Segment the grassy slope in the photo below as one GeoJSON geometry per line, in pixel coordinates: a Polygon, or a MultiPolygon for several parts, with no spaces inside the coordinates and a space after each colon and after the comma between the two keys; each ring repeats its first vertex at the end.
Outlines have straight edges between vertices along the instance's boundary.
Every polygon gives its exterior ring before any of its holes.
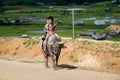
{"type": "MultiPolygon", "coordinates": [[[[93,17],[97,17],[97,19],[102,19],[107,16],[120,16],[120,12],[119,8],[114,5],[110,2],[108,2],[106,3],[107,7],[110,7],[111,7],[113,11],[111,12],[106,12],[105,9],[106,7],[104,5],[106,4],[103,2],[101,3],[99,3],[91,5],[85,6],[81,5],[73,6],[53,6],[53,8],[51,9],[49,9],[49,6],[42,7],[40,6],[28,7],[30,6],[5,6],[6,11],[4,13],[0,14],[0,19],[3,19],[7,17],[9,18],[24,17],[37,17],[46,18],[46,16],[52,15],[56,17],[57,19],[60,18],[61,18],[62,22],[62,24],[58,25],[58,30],[64,30],[63,32],[59,32],[57,33],[61,36],[67,36],[71,37],[72,35],[71,14],[71,12],[66,12],[66,14],[64,15],[61,14],[62,11],[64,11],[69,8],[76,7],[85,8],[86,12],[82,11],[76,11],[75,14],[75,18],[93,17]]],[[[23,34],[27,34],[31,36],[34,35],[41,35],[44,33],[36,34],[26,33],[27,30],[43,30],[43,25],[44,27],[45,22],[34,22],[30,23],[25,23],[30,25],[0,25],[0,36],[19,36],[23,34]]],[[[93,25],[93,21],[88,21],[84,23],[86,24],[85,25],[79,26],[75,26],[75,35],[76,35],[81,32],[86,31],[89,29],[100,29],[102,30],[98,30],[95,32],[100,32],[104,31],[104,28],[108,26],[97,26],[93,25]]],[[[55,20],[55,24],[57,21],[58,20],[55,20]]],[[[119,40],[117,39],[111,39],[114,40],[119,40]]]]}

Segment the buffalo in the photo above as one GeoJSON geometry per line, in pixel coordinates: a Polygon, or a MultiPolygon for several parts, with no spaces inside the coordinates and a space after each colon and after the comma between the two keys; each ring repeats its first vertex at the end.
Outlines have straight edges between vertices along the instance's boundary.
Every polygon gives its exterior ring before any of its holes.
{"type": "Polygon", "coordinates": [[[61,40],[54,34],[50,36],[47,42],[46,46],[46,50],[44,50],[43,40],[41,39],[40,45],[41,43],[41,49],[45,59],[45,65],[48,69],[49,68],[48,61],[48,57],[50,56],[52,60],[54,70],[55,69],[56,70],[58,66],[58,60],[61,52],[61,48],[62,48],[65,42],[61,42],[61,40]]]}

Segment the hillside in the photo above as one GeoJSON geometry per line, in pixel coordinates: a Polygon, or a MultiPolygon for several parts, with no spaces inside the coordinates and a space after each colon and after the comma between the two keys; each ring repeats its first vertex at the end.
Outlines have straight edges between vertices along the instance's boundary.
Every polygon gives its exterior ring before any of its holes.
{"type": "MultiPolygon", "coordinates": [[[[106,41],[99,41],[84,39],[77,39],[73,40],[69,38],[61,38],[66,41],[65,46],[67,46],[68,47],[64,49],[63,48],[61,53],[59,62],[62,63],[69,63],[74,64],[80,67],[82,67],[86,69],[90,69],[104,71],[110,71],[120,73],[120,53],[120,42],[106,41]]],[[[29,39],[31,38],[1,38],[0,41],[0,58],[3,59],[11,60],[15,60],[23,62],[36,63],[44,62],[44,59],[40,49],[39,42],[39,37],[32,37],[34,38],[29,39]]]]}

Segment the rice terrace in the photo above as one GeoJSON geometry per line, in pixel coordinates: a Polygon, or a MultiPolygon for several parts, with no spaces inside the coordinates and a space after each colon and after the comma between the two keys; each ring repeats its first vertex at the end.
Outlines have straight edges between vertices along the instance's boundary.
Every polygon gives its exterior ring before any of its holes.
{"type": "Polygon", "coordinates": [[[90,80],[120,80],[120,0],[95,0],[91,1],[87,0],[28,0],[0,0],[0,80],[34,80],[90,80]],[[57,70],[54,70],[51,58],[48,58],[48,63],[50,68],[46,68],[44,65],[45,61],[45,56],[43,56],[43,50],[41,49],[40,42],[41,39],[45,33],[44,31],[44,27],[46,23],[46,19],[49,15],[54,17],[54,22],[57,27],[57,33],[61,38],[61,42],[64,42],[64,46],[61,50],[60,55],[58,62],[58,66],[57,70]],[[74,9],[74,11],[70,9],[74,9]]]}

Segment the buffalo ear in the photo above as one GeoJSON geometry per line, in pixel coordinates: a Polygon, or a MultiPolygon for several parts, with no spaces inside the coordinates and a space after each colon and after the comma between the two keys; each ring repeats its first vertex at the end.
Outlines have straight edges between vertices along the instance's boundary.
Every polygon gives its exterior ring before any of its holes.
{"type": "Polygon", "coordinates": [[[54,43],[50,43],[48,44],[52,46],[53,44],[54,43]]]}

